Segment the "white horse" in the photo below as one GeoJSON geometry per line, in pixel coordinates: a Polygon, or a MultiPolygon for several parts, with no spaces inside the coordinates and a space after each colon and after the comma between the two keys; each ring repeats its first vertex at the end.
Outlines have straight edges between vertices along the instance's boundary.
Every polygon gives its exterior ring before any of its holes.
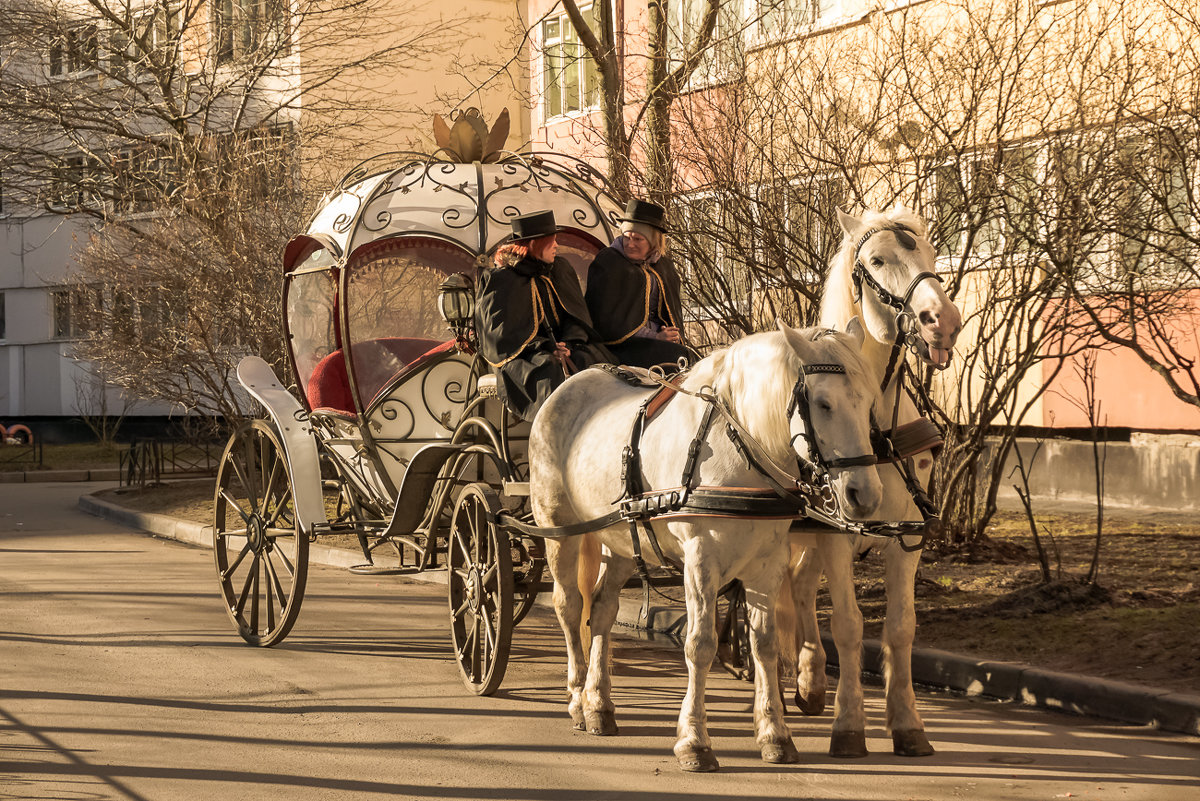
{"type": "MultiPolygon", "coordinates": [[[[917,709],[911,674],[911,655],[915,629],[914,584],[920,550],[905,551],[897,540],[849,536],[841,532],[811,527],[792,532],[790,581],[781,595],[781,664],[784,675],[796,674],[796,704],[804,714],[819,714],[824,710],[826,689],[825,656],[817,626],[815,600],[822,571],[827,578],[833,608],[831,626],[839,657],[839,675],[830,755],[854,758],[867,755],[861,679],[862,618],[854,595],[852,557],[873,546],[884,552],[887,605],[883,637],[887,729],[892,735],[894,753],[908,757],[933,754],[917,709]]],[[[877,387],[884,383],[882,426],[890,429],[894,412],[899,425],[918,419],[917,409],[896,381],[897,364],[889,371],[902,313],[918,358],[939,368],[947,367],[963,320],[934,274],[935,254],[920,217],[899,206],[887,213],[868,211],[861,219],[839,212],[838,218],[845,235],[840,250],[834,258],[822,300],[820,320],[823,326],[845,330],[856,316],[863,321],[868,335],[862,353],[877,387]]],[[[918,521],[922,518],[898,470],[891,465],[879,465],[885,496],[874,517],[887,521],[918,521]]],[[[927,488],[933,459],[926,451],[917,455],[911,465],[921,486],[927,488]]],[[[906,359],[908,347],[893,358],[906,359]]]]}
{"type": "MultiPolygon", "coordinates": [[[[844,507],[859,517],[871,514],[881,497],[876,468],[859,457],[870,453],[869,417],[880,396],[859,355],[863,332],[854,324],[849,335],[817,330],[797,331],[781,325],[781,331],[752,335],[698,362],[685,377],[681,392],[646,423],[640,442],[642,482],[647,491],[681,487],[692,439],[702,440],[693,485],[766,490],[770,485],[738,452],[719,413],[705,433],[701,424],[710,403],[694,395],[708,387],[761,450],[755,458],[795,466],[797,454],[810,459],[810,436],[824,461],[858,464],[832,468],[833,488],[844,507]],[[790,402],[802,378],[807,390],[806,409],[790,402]],[[814,432],[804,430],[810,409],[814,432]],[[823,365],[805,376],[802,366],[823,365]]],[[[780,764],[799,760],[784,715],[779,683],[775,603],[787,566],[787,520],[693,515],[659,517],[651,526],[665,560],[682,565],[688,617],[685,654],[690,678],[679,716],[674,751],[684,771],[717,770],[706,726],[705,684],[716,649],[715,618],[718,588],[739,577],[746,589],[756,674],[754,715],[756,736],[764,760],[780,764]]],[[[625,384],[596,369],[573,376],[551,396],[534,421],[529,442],[532,511],[539,526],[565,526],[611,514],[624,490],[621,458],[640,406],[651,391],[625,384]]],[[[621,522],[592,534],[603,544],[603,562],[592,599],[590,656],[586,658],[581,633],[582,598],[577,575],[581,536],[546,540],[549,563],[555,582],[553,602],[567,642],[569,711],[574,727],[599,735],[617,734],[610,684],[611,628],[616,616],[620,589],[636,568],[629,524],[621,522]]],[[[655,545],[639,525],[640,551],[655,563],[655,545]]]]}

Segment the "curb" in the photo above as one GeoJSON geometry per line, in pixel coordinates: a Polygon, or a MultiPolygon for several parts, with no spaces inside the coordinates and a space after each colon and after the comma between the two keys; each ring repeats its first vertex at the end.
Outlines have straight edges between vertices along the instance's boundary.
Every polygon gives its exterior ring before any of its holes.
{"type": "MultiPolygon", "coordinates": [[[[912,674],[914,683],[926,688],[1157,728],[1200,737],[1200,696],[1128,683],[1046,670],[1022,664],[980,660],[936,649],[912,648],[912,674]]],[[[211,549],[213,527],[153,513],[138,512],[89,495],[79,497],[79,508],[84,512],[164,537],[211,549]]],[[[641,591],[627,591],[621,595],[617,624],[680,642],[686,627],[686,612],[680,606],[667,603],[651,604],[643,621],[641,591]]],[[[352,551],[313,544],[310,549],[310,562],[344,569],[362,563],[362,556],[352,551]]],[[[865,676],[874,682],[881,682],[882,646],[878,640],[863,640],[863,667],[865,676]]],[[[821,634],[831,668],[838,664],[836,646],[830,634],[821,634]]],[[[407,578],[433,583],[446,583],[442,574],[410,573],[407,578]]],[[[549,606],[549,595],[543,594],[537,605],[549,606]]]]}
{"type": "Polygon", "coordinates": [[[119,481],[121,477],[121,468],[101,468],[97,469],[27,471],[23,472],[0,472],[0,483],[37,483],[60,482],[115,481],[119,481]]]}

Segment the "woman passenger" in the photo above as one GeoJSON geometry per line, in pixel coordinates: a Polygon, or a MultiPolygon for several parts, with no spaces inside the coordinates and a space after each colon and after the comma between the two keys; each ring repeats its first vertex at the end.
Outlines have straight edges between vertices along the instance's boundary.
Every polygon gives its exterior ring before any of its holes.
{"type": "Polygon", "coordinates": [[[531,422],[542,404],[570,374],[598,362],[614,362],[614,358],[596,335],[575,271],[565,259],[557,258],[556,226],[553,211],[542,211],[512,218],[512,240],[495,252],[495,268],[481,271],[477,288],[476,327],[481,355],[497,371],[499,395],[506,405],[523,419],[531,422]]]}
{"type": "Polygon", "coordinates": [[[619,236],[595,257],[588,271],[586,302],[597,332],[620,364],[646,367],[677,364],[679,359],[694,360],[695,354],[683,344],[680,281],[669,255],[665,253],[665,212],[662,206],[633,198],[626,207],[619,236]]]}

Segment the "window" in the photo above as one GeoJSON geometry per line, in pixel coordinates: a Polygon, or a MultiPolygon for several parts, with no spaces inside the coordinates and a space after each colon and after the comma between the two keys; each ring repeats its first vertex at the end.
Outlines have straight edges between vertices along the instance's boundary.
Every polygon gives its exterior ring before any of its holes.
{"type": "Polygon", "coordinates": [[[74,209],[98,205],[100,198],[99,170],[95,159],[89,156],[80,154],[63,157],[60,163],[55,166],[56,172],[50,191],[49,204],[60,209],[74,209]]]}
{"type": "Polygon", "coordinates": [[[1190,183],[1183,149],[1195,145],[1166,134],[1161,138],[1154,136],[1130,137],[1121,143],[1115,159],[1117,175],[1116,255],[1121,271],[1138,275],[1171,274],[1187,269],[1192,256],[1190,245],[1191,234],[1190,183]]]}
{"type": "Polygon", "coordinates": [[[80,73],[95,70],[99,53],[99,33],[96,25],[82,25],[71,30],[63,37],[54,42],[51,46],[48,55],[49,71],[52,76],[60,76],[80,73]]]}
{"type": "Polygon", "coordinates": [[[837,221],[837,209],[846,206],[848,195],[847,183],[839,176],[824,176],[770,185],[760,189],[757,200],[756,243],[761,261],[769,270],[768,278],[773,284],[791,279],[818,284],[823,278],[826,266],[840,245],[842,232],[837,221]]]}
{"type": "Polygon", "coordinates": [[[978,256],[1026,251],[1037,235],[1040,172],[1037,146],[1024,146],[1006,150],[997,160],[994,154],[967,159],[960,163],[942,165],[935,170],[934,222],[933,231],[941,255],[961,254],[969,241],[972,254],[978,256]]]}
{"type": "MultiPolygon", "coordinates": [[[[542,29],[543,65],[543,102],[544,120],[598,107],[600,93],[600,76],[594,60],[581,42],[573,25],[565,13],[543,20],[542,29]]],[[[599,3],[580,11],[594,32],[599,29],[599,3]]]]}
{"type": "Polygon", "coordinates": [[[273,56],[285,56],[290,52],[291,30],[290,12],[288,0],[215,0],[213,7],[214,32],[213,37],[213,50],[217,64],[227,63],[256,51],[274,49],[273,56]]]}
{"type": "Polygon", "coordinates": [[[173,199],[179,187],[179,166],[176,159],[159,147],[147,145],[139,148],[124,150],[117,154],[112,163],[112,192],[115,209],[129,213],[148,211],[173,199]]]}
{"type": "Polygon", "coordinates": [[[758,19],[758,34],[760,40],[773,40],[793,35],[812,25],[819,6],[830,6],[829,0],[764,0],[755,0],[758,19]]]}
{"type": "Polygon", "coordinates": [[[159,7],[139,15],[134,20],[131,27],[118,28],[111,31],[108,38],[108,55],[111,67],[115,71],[127,70],[131,65],[139,63],[149,54],[162,49],[177,47],[181,35],[183,24],[183,14],[180,6],[173,4],[166,9],[159,7]]]}
{"type": "MultiPolygon", "coordinates": [[[[707,45],[700,55],[688,80],[690,85],[702,85],[729,79],[740,73],[744,60],[741,31],[742,27],[741,3],[724,2],[719,5],[716,20],[707,45]]],[[[669,44],[673,61],[672,68],[680,67],[681,61],[694,51],[703,35],[704,20],[709,9],[709,0],[681,0],[670,7],[672,33],[669,44]]]]}
{"type": "Polygon", "coordinates": [[[746,230],[749,224],[746,217],[720,196],[709,194],[680,199],[685,226],[676,242],[683,262],[680,269],[684,284],[685,303],[691,304],[690,315],[695,319],[729,316],[730,312],[749,315],[755,285],[752,270],[746,259],[753,258],[748,243],[752,242],[753,232],[746,230]],[[728,308],[705,309],[705,300],[728,304],[728,308]]]}
{"type": "Polygon", "coordinates": [[[52,339],[69,339],[79,336],[79,324],[82,298],[77,292],[67,289],[60,289],[51,291],[52,309],[52,339]]]}

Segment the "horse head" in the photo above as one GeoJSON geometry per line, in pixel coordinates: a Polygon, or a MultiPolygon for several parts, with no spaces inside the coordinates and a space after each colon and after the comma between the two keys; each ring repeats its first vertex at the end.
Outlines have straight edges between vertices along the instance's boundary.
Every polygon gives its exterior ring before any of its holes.
{"type": "Polygon", "coordinates": [[[797,454],[828,473],[843,511],[851,519],[865,519],[875,511],[882,499],[882,490],[871,440],[872,413],[880,402],[880,393],[861,355],[864,333],[856,318],[848,326],[848,334],[821,328],[793,329],[780,322],[779,326],[790,349],[798,358],[796,381],[787,413],[792,445],[797,454]]]}
{"type": "MultiPolygon", "coordinates": [[[[843,300],[850,293],[869,334],[879,342],[891,344],[904,334],[915,334],[914,348],[919,357],[940,370],[949,366],[955,341],[962,328],[962,318],[958,309],[945,293],[935,270],[936,253],[927,236],[923,220],[907,209],[898,205],[888,213],[869,211],[860,218],[838,210],[838,219],[845,235],[831,271],[830,282],[841,281],[844,287],[843,300]]],[[[849,310],[829,310],[823,302],[822,323],[839,326],[844,320],[830,319],[830,312],[849,317],[849,310]]]]}

